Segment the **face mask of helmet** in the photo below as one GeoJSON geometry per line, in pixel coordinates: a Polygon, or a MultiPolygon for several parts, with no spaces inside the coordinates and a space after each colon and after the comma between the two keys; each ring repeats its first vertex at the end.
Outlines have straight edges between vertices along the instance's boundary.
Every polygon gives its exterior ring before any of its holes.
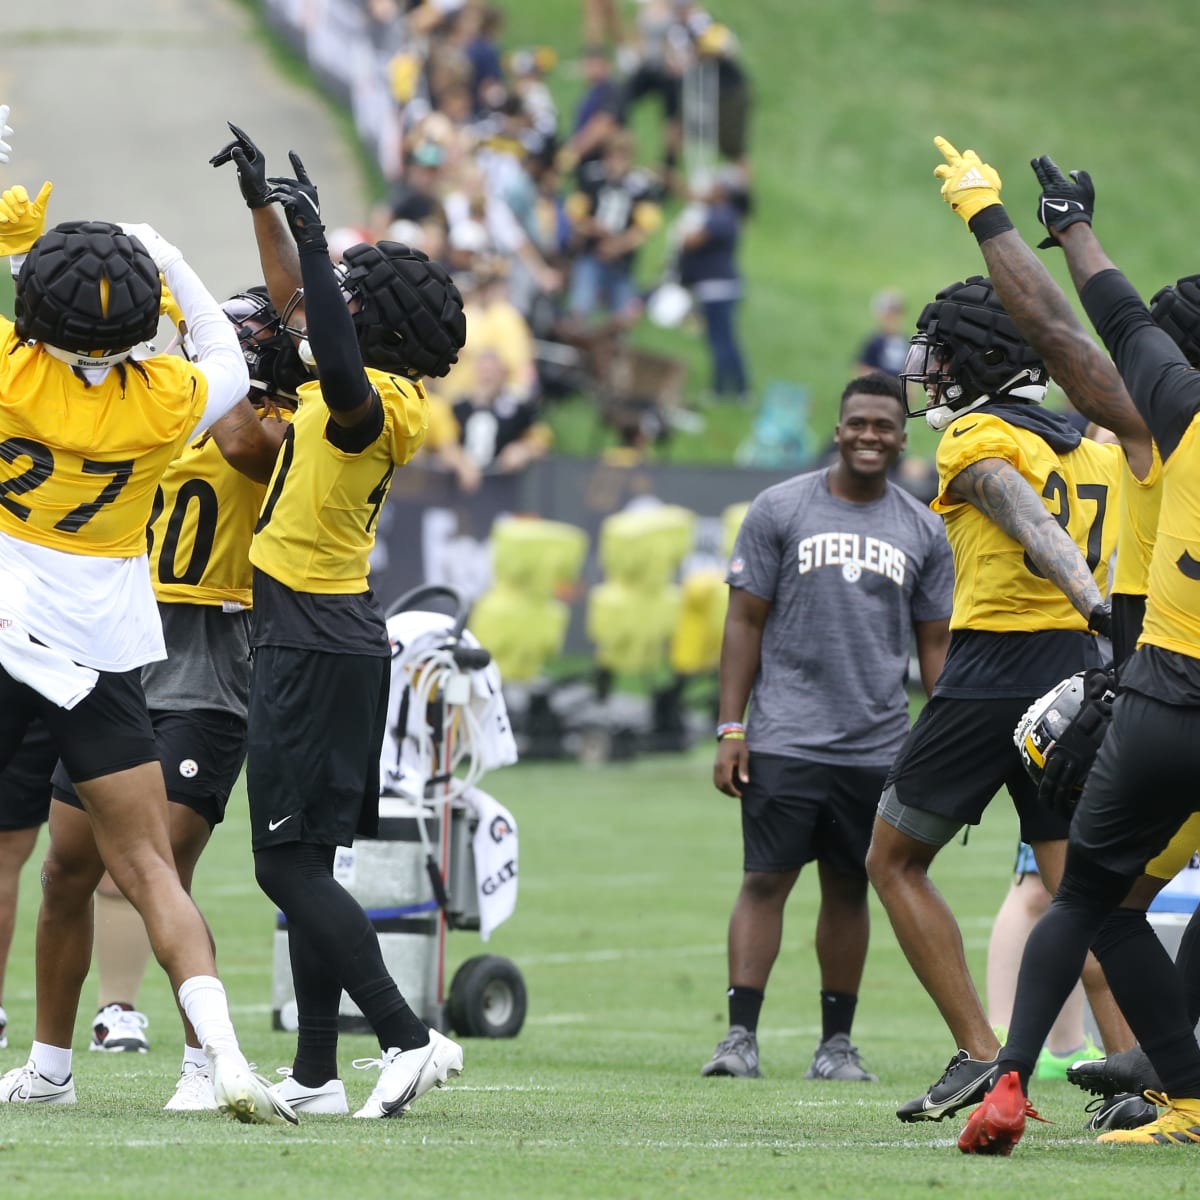
{"type": "Polygon", "coordinates": [[[255,287],[231,297],[221,307],[237,330],[239,342],[250,373],[252,394],[266,395],[274,399],[295,402],[298,388],[312,377],[302,364],[301,357],[264,289],[255,287]]]}

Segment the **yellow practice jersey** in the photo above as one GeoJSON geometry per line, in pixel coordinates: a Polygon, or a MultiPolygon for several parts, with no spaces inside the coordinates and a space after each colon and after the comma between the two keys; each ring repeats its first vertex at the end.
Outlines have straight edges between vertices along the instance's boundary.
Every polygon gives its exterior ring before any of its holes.
{"type": "Polygon", "coordinates": [[[1163,467],[1162,499],[1155,545],[1150,567],[1149,586],[1143,630],[1138,645],[1154,645],[1194,658],[1200,657],[1200,465],[1200,416],[1194,416],[1187,430],[1163,467]]]}
{"type": "Polygon", "coordinates": [[[342,451],[330,442],[325,431],[332,418],[322,399],[318,382],[305,383],[299,390],[299,407],[280,451],[258,522],[250,553],[252,564],[295,591],[322,594],[347,594],[367,591],[368,556],[374,543],[376,524],[396,467],[406,464],[423,444],[428,424],[426,396],[420,384],[368,368],[367,375],[383,403],[384,429],[370,446],[358,453],[342,451]]]}
{"type": "Polygon", "coordinates": [[[1118,534],[1112,588],[1113,594],[1145,596],[1148,589],[1150,563],[1155,543],[1162,495],[1162,464],[1157,445],[1153,445],[1152,465],[1145,479],[1137,480],[1125,462],[1122,468],[1119,491],[1118,534]]]}
{"type": "Polygon", "coordinates": [[[100,557],[129,558],[145,553],[147,525],[159,480],[204,414],[208,383],[200,370],[180,357],[161,355],[113,369],[98,383],[86,387],[70,367],[38,347],[19,341],[12,323],[0,317],[0,531],[19,539],[60,551],[100,557]]]}
{"type": "MultiPolygon", "coordinates": [[[[155,595],[160,602],[251,608],[252,574],[249,555],[252,536],[267,486],[254,481],[228,465],[212,438],[188,445],[168,468],[157,491],[148,532],[151,577],[155,595]]],[[[290,422],[291,414],[284,411],[280,415],[290,422]]]]}
{"type": "Polygon", "coordinates": [[[1117,529],[1117,488],[1121,466],[1121,449],[1084,438],[1076,449],[1057,455],[1040,435],[1008,423],[984,408],[962,415],[944,430],[936,455],[940,492],[930,506],[943,515],[956,566],[951,628],[1005,632],[1035,632],[1047,630],[1085,630],[1087,624],[1062,591],[1036,568],[1021,545],[973,506],[948,496],[948,484],[965,468],[984,459],[1000,459],[1012,465],[1031,486],[1082,552],[1102,593],[1106,588],[1109,559],[1115,546],[1117,529]]]}

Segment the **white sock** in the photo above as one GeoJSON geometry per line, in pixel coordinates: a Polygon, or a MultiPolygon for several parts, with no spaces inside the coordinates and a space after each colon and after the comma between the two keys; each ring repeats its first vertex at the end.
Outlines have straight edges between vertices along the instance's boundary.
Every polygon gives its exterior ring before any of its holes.
{"type": "Polygon", "coordinates": [[[72,1071],[72,1050],[34,1041],[31,1048],[30,1058],[39,1074],[55,1084],[62,1085],[70,1078],[72,1071]]]}
{"type": "Polygon", "coordinates": [[[202,1049],[189,1046],[185,1044],[181,1070],[186,1070],[188,1064],[199,1070],[207,1069],[209,1062],[206,1052],[202,1049]]]}
{"type": "Polygon", "coordinates": [[[202,1045],[221,1053],[242,1056],[231,1020],[224,986],[218,978],[210,976],[195,976],[184,981],[178,991],[178,1000],[202,1045]]]}

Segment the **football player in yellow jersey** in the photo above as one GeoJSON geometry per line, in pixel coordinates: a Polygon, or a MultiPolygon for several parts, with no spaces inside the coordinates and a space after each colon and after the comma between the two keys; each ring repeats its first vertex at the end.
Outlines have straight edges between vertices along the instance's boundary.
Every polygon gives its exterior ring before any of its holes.
{"type": "MultiPolygon", "coordinates": [[[[139,911],[181,1007],[212,1052],[217,1104],[243,1121],[280,1122],[296,1118],[249,1068],[237,1042],[204,920],[179,881],[169,846],[163,779],[139,677],[140,666],[163,657],[163,643],[145,558],[144,528],[159,478],[178,448],[245,398],[246,365],[223,313],[178,251],[147,226],[123,228],[103,222],[68,222],[43,234],[48,185],[31,201],[24,189],[9,189],[0,199],[0,251],[25,256],[16,281],[16,324],[0,320],[0,768],[12,760],[30,723],[42,719],[77,784],[106,867],[139,911]],[[139,360],[133,350],[158,330],[162,273],[203,353],[195,364],[160,354],[139,360]]],[[[0,1076],[0,1102],[74,1103],[70,1045],[81,976],[65,994],[53,1017],[41,1015],[28,1063],[0,1076]]],[[[66,938],[90,936],[90,930],[67,930],[66,938]]]]}
{"type": "Polygon", "coordinates": [[[390,650],[381,610],[369,588],[367,559],[393,472],[409,461],[424,439],[428,416],[419,378],[447,374],[466,338],[461,296],[442,268],[401,244],[360,245],[345,252],[340,278],[330,261],[315,190],[294,153],[295,179],[266,178],[262,154],[234,127],[235,140],[212,160],[236,162],[243,196],[251,207],[266,280],[278,307],[300,283],[304,305],[287,316],[305,322],[306,351],[315,362],[320,380],[301,387],[299,408],[279,458],[252,544],[254,613],[247,777],[256,878],[286,918],[299,1024],[296,1057],[277,1094],[302,1111],[346,1112],[349,1108],[337,1064],[339,998],[344,989],[364,1014],[380,1042],[379,1081],[355,1117],[396,1117],[421,1094],[461,1072],[463,1050],[412,1012],[385,966],[376,933],[361,905],[333,878],[335,848],[377,828],[379,758],[386,714],[390,650]]]}
{"type": "MultiPolygon", "coordinates": [[[[904,377],[925,387],[927,423],[943,432],[937,453],[940,490],[931,507],[942,513],[955,561],[954,608],[946,666],[885,781],[867,861],[869,873],[913,969],[939,1008],[959,1048],[940,1081],[896,1112],[901,1121],[938,1120],[983,1095],[1000,1049],[968,972],[956,919],[928,878],[928,865],[964,824],[976,824],[993,796],[1006,785],[1019,814],[1022,840],[1031,844],[1045,879],[1058,882],[1067,828],[1065,820],[1040,806],[1011,735],[1024,710],[1065,674],[1101,665],[1093,631],[1108,632],[1108,611],[1100,591],[1115,540],[1115,493],[1121,451],[1083,439],[1062,417],[1041,408],[1046,368],[1017,330],[986,279],[975,277],[944,289],[921,313],[904,377]]],[[[1100,996],[1103,981],[1093,978],[1088,991],[1100,996]]]]}
{"type": "MultiPolygon", "coordinates": [[[[148,530],[151,575],[163,626],[168,659],[142,669],[142,680],[167,787],[171,847],[181,881],[189,893],[195,867],[224,811],[245,759],[251,593],[250,541],[266,487],[229,467],[214,440],[204,436],[183,450],[162,477],[148,530]]],[[[74,969],[57,943],[56,930],[87,923],[93,892],[97,892],[96,948],[100,1003],[89,1049],[146,1051],[145,1019],[134,1006],[150,950],[137,916],[104,872],[90,825],[64,768],[55,771],[48,857],[54,886],[45,892],[39,935],[39,1010],[65,989],[63,977],[74,969]]],[[[295,389],[308,378],[266,295],[240,294],[224,304],[251,370],[251,399],[262,410],[272,443],[278,443],[286,426],[279,410],[295,406],[295,389]]],[[[210,1065],[195,1032],[188,1026],[181,1074],[167,1110],[216,1109],[210,1065]]]]}
{"type": "MultiPolygon", "coordinates": [[[[1086,171],[1065,176],[1047,156],[1032,162],[1040,184],[1039,218],[1050,234],[1045,246],[1062,246],[1076,288],[1157,448],[1162,464],[1162,500],[1149,577],[1145,620],[1136,652],[1122,667],[1112,718],[1072,818],[1067,864],[1053,902],[1026,945],[1008,1043],[1000,1053],[994,1084],[958,1139],[963,1152],[1010,1154],[1032,1110],[1025,1095],[1035,1044],[1049,1026],[1045,1014],[1061,1004],[1089,946],[1094,946],[1130,1024],[1164,1087],[1151,1095],[1164,1110],[1157,1119],[1136,1129],[1110,1129],[1099,1140],[1163,1145],[1200,1144],[1200,1055],[1179,974],[1138,908],[1127,906],[1131,889],[1187,818],[1200,808],[1194,784],[1200,761],[1200,568],[1200,439],[1200,376],[1169,334],[1157,325],[1138,294],[1105,254],[1092,230],[1095,190],[1086,171]]],[[[983,247],[1012,228],[999,201],[999,177],[969,151],[938,170],[983,247]]]]}

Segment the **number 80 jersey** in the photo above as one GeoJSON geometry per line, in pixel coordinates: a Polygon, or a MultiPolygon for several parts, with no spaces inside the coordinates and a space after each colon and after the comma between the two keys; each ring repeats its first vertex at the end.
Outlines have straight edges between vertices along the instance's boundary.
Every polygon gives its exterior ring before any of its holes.
{"type": "MultiPolygon", "coordinates": [[[[252,574],[248,552],[266,485],[255,482],[226,463],[214,440],[206,438],[186,447],[167,469],[156,494],[147,533],[151,582],[159,602],[221,606],[227,609],[250,608],[252,574]]],[[[284,420],[290,420],[291,413],[281,412],[284,420]]]]}

